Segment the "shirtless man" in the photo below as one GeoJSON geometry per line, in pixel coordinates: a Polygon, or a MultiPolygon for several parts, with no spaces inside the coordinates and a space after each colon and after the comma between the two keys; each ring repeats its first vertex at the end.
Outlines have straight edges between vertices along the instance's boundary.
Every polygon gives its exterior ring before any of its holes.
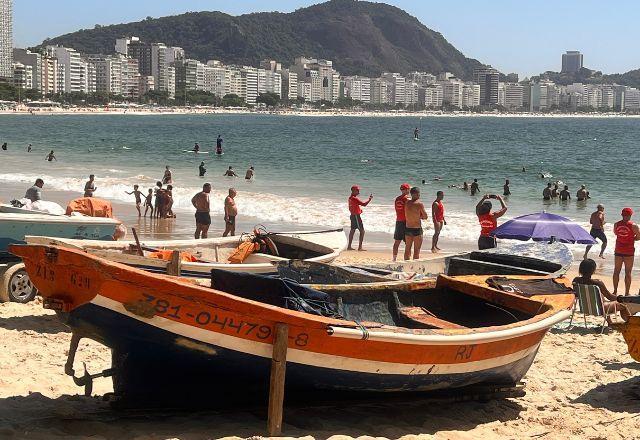
{"type": "Polygon", "coordinates": [[[437,245],[440,233],[444,225],[446,225],[445,214],[444,216],[445,211],[444,206],[442,202],[444,195],[443,191],[437,191],[436,198],[432,204],[432,219],[434,226],[434,233],[432,239],[432,245],[431,252],[436,253],[441,250],[437,245]]]}
{"type": "Polygon", "coordinates": [[[238,211],[237,206],[234,199],[237,194],[236,190],[234,188],[230,188],[228,194],[224,202],[224,211],[225,229],[223,235],[224,238],[228,235],[235,236],[235,222],[238,211]]]}
{"type": "Polygon", "coordinates": [[[86,183],[84,189],[84,197],[92,197],[97,188],[95,185],[95,177],[92,173],[89,177],[89,179],[86,183]]]}
{"type": "Polygon", "coordinates": [[[172,184],[172,173],[170,170],[169,166],[167,165],[163,176],[162,183],[165,184],[172,184]]]}
{"type": "MultiPolygon", "coordinates": [[[[603,259],[605,258],[603,254],[607,246],[607,238],[604,232],[605,217],[604,214],[604,205],[598,203],[597,210],[591,214],[590,221],[591,226],[590,235],[595,239],[600,239],[602,243],[600,252],[599,257],[603,259]]],[[[593,245],[587,245],[584,256],[584,260],[588,259],[588,254],[593,245]]]]}
{"type": "Polygon", "coordinates": [[[551,183],[548,183],[546,188],[544,188],[543,193],[543,199],[544,201],[548,201],[551,199],[552,185],[551,183]]]}
{"type": "Polygon", "coordinates": [[[406,226],[405,233],[405,251],[404,256],[405,260],[410,260],[412,246],[413,248],[413,259],[420,259],[420,252],[423,240],[423,233],[421,221],[428,218],[424,205],[419,199],[420,195],[420,191],[418,187],[413,187],[410,191],[411,199],[406,202],[405,207],[406,226]]]}
{"type": "Polygon", "coordinates": [[[248,170],[246,172],[245,176],[245,180],[252,180],[254,176],[254,167],[252,166],[250,166],[248,170]]]}
{"type": "Polygon", "coordinates": [[[233,169],[232,165],[231,167],[230,165],[228,169],[223,175],[223,176],[230,177],[238,177],[238,176],[233,169]]]}
{"type": "Polygon", "coordinates": [[[136,202],[136,207],[138,212],[138,216],[141,217],[142,192],[139,189],[139,185],[134,185],[133,190],[134,191],[130,192],[125,191],[126,194],[130,195],[134,194],[136,202]]]}
{"type": "Polygon", "coordinates": [[[571,199],[570,193],[566,184],[564,187],[564,188],[559,194],[560,201],[566,201],[571,199]]]}
{"type": "Polygon", "coordinates": [[[479,190],[478,180],[476,179],[474,179],[470,186],[470,193],[471,195],[475,195],[479,190]]]}
{"type": "Polygon", "coordinates": [[[503,187],[503,195],[506,196],[511,195],[510,188],[510,182],[507,178],[503,187]]]}
{"type": "Polygon", "coordinates": [[[206,182],[203,186],[203,190],[195,195],[191,200],[192,204],[196,209],[195,217],[196,221],[195,239],[203,239],[207,238],[208,230],[211,223],[210,210],[210,200],[211,184],[206,182]]]}
{"type": "Polygon", "coordinates": [[[206,173],[206,170],[204,161],[201,161],[201,163],[199,166],[199,175],[200,177],[204,177],[206,173]]]}
{"type": "Polygon", "coordinates": [[[54,152],[52,149],[49,154],[45,157],[46,160],[50,162],[54,160],[58,161],[54,154],[54,152]]]}
{"type": "Polygon", "coordinates": [[[581,188],[577,191],[576,196],[578,202],[583,201],[590,198],[589,191],[586,190],[586,186],[581,184],[581,188]]]}

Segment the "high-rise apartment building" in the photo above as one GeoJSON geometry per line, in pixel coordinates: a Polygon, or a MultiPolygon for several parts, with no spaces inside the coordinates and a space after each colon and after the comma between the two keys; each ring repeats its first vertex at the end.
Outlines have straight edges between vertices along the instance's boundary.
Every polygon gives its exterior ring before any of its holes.
{"type": "Polygon", "coordinates": [[[480,105],[487,106],[493,106],[498,104],[498,95],[499,73],[497,70],[490,67],[474,68],[473,75],[473,82],[480,86],[480,105]]]}
{"type": "Polygon", "coordinates": [[[85,93],[88,91],[87,84],[87,63],[83,60],[78,52],[73,49],[62,46],[46,46],[47,55],[57,58],[58,64],[59,78],[58,91],[65,93],[80,92],[85,93]]]}
{"type": "Polygon", "coordinates": [[[33,89],[33,78],[34,78],[32,66],[17,62],[13,64],[13,82],[14,86],[22,90],[33,89]]]}
{"type": "Polygon", "coordinates": [[[13,42],[12,25],[13,27],[12,6],[12,0],[0,0],[0,80],[5,79],[11,79],[13,75],[13,58],[12,56],[13,42]]]}
{"type": "Polygon", "coordinates": [[[583,66],[583,55],[578,51],[568,51],[564,54],[562,54],[562,64],[561,73],[574,73],[580,70],[583,66]]]}
{"type": "Polygon", "coordinates": [[[504,105],[507,109],[511,110],[515,110],[519,109],[523,107],[523,99],[524,87],[517,83],[506,83],[504,87],[505,87],[505,92],[504,105]]]}
{"type": "Polygon", "coordinates": [[[371,79],[367,77],[357,76],[350,76],[343,79],[344,85],[344,96],[349,97],[355,101],[359,101],[365,103],[371,103],[371,79]]]}
{"type": "Polygon", "coordinates": [[[41,84],[42,80],[42,59],[41,54],[25,49],[13,48],[13,59],[15,63],[20,63],[31,68],[33,77],[32,80],[32,89],[42,90],[41,84]]]}
{"type": "Polygon", "coordinates": [[[298,77],[296,72],[293,72],[288,69],[283,69],[281,73],[281,84],[282,90],[281,95],[282,99],[288,99],[289,101],[293,101],[297,100],[298,96],[298,77]]]}

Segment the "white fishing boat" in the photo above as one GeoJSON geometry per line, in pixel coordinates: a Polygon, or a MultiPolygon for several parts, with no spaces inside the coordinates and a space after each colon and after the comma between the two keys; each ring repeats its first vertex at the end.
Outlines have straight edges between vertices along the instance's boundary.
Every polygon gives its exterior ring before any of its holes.
{"type": "Polygon", "coordinates": [[[26,238],[27,243],[34,244],[55,245],[79,249],[96,256],[142,269],[150,272],[165,273],[169,265],[172,251],[181,251],[180,274],[187,277],[208,278],[212,268],[232,271],[265,274],[277,274],[276,265],[281,262],[296,260],[325,263],[331,263],[346,247],[346,237],[342,228],[333,230],[315,231],[273,232],[256,232],[239,236],[218,238],[156,241],[152,240],[107,242],[95,240],[78,240],[50,237],[41,237],[30,236],[26,238]],[[239,261],[237,255],[240,248],[245,248],[253,243],[256,247],[239,261]]]}

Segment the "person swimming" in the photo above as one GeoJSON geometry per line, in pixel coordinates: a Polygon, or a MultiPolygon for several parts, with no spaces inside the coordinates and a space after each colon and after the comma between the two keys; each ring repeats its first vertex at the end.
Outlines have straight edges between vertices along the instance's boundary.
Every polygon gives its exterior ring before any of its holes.
{"type": "Polygon", "coordinates": [[[45,157],[46,160],[50,162],[54,160],[58,161],[54,154],[54,152],[52,149],[49,154],[45,157]]]}
{"type": "Polygon", "coordinates": [[[205,176],[206,172],[205,164],[203,160],[199,166],[199,176],[201,177],[205,176]]]}

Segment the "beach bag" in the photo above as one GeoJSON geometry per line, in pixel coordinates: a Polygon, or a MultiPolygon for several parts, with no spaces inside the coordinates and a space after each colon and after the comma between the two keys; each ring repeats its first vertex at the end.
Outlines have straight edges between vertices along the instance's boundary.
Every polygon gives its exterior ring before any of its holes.
{"type": "Polygon", "coordinates": [[[252,253],[259,251],[260,247],[259,244],[249,240],[249,241],[242,241],[229,257],[228,261],[233,264],[240,264],[244,262],[252,253]]]}

